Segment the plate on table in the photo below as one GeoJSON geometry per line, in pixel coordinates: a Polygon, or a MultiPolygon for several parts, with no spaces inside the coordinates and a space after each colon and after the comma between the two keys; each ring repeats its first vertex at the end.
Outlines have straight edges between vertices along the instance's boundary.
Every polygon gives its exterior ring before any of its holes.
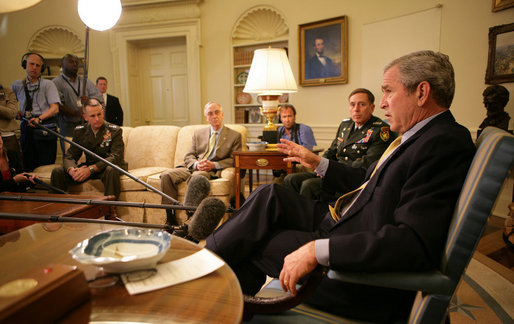
{"type": "Polygon", "coordinates": [[[238,104],[249,104],[251,100],[251,95],[243,92],[238,94],[236,99],[238,104]]]}
{"type": "Polygon", "coordinates": [[[171,235],[164,231],[152,229],[147,229],[126,228],[102,232],[80,242],[69,252],[76,261],[85,264],[91,264],[96,266],[103,267],[105,272],[114,273],[122,273],[146,269],[154,269],[157,263],[166,253],[170,246],[171,235]]]}
{"type": "Polygon", "coordinates": [[[245,84],[247,80],[248,76],[248,72],[244,71],[245,72],[240,72],[237,76],[237,80],[239,84],[245,84]]]}

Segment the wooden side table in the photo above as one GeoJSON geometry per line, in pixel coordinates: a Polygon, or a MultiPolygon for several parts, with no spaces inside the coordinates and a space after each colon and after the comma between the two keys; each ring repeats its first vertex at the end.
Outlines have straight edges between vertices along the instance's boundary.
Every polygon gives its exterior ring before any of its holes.
{"type": "MultiPolygon", "coordinates": [[[[284,169],[289,175],[292,171],[292,163],[283,161],[283,159],[287,157],[287,155],[279,152],[261,151],[235,151],[233,154],[236,173],[236,195],[235,193],[236,201],[236,208],[240,208],[240,197],[239,193],[241,189],[241,175],[240,173],[241,169],[257,170],[264,169],[284,169]]],[[[250,182],[252,182],[251,175],[250,173],[250,182]]]]}

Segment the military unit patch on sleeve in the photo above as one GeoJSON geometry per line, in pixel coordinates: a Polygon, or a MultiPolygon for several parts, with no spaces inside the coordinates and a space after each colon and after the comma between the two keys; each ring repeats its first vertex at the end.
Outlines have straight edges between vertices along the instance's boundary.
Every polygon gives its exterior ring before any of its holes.
{"type": "Polygon", "coordinates": [[[382,127],[380,131],[380,138],[385,142],[389,141],[390,137],[390,132],[389,127],[382,127]]]}

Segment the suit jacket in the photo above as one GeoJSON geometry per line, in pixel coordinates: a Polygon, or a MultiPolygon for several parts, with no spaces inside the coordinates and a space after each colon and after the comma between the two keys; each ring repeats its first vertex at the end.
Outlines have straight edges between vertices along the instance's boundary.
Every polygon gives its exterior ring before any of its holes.
{"type": "Polygon", "coordinates": [[[306,70],[306,79],[319,78],[334,77],[340,75],[331,59],[325,55],[324,57],[326,61],[325,67],[320,61],[316,54],[307,61],[306,70]]]}
{"type": "MultiPolygon", "coordinates": [[[[222,168],[233,167],[234,165],[234,160],[232,156],[232,152],[241,149],[241,134],[238,132],[231,129],[224,125],[223,127],[216,145],[216,155],[210,160],[220,164],[222,168]]],[[[193,135],[192,141],[190,149],[186,154],[184,158],[185,166],[188,168],[192,168],[195,162],[199,161],[207,153],[210,135],[210,126],[195,131],[193,135]]]]}
{"type": "MultiPolygon", "coordinates": [[[[451,218],[467,172],[474,155],[475,148],[468,130],[456,122],[450,111],[446,111],[432,120],[404,143],[381,165],[353,205],[339,222],[332,227],[333,221],[327,216],[322,226],[332,226],[329,233],[329,262],[333,269],[368,271],[414,271],[432,269],[439,265],[451,218]]],[[[331,160],[326,174],[327,182],[336,187],[340,181],[345,181],[344,176],[349,167],[331,160]]],[[[368,168],[367,178],[374,169],[375,163],[368,168]]],[[[355,169],[352,169],[353,174],[349,176],[355,177],[355,169]]]]}
{"type": "Polygon", "coordinates": [[[123,111],[118,98],[109,94],[107,94],[107,100],[105,110],[105,120],[110,123],[120,126],[123,126],[123,111]]]}

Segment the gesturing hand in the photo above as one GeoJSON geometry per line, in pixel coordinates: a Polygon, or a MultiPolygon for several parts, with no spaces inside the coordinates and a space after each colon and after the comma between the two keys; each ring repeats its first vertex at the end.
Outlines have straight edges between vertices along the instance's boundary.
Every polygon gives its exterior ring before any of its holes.
{"type": "Polygon", "coordinates": [[[310,150],[289,140],[280,139],[281,143],[277,144],[278,151],[285,154],[291,156],[283,160],[286,161],[298,162],[307,167],[315,169],[319,164],[322,158],[310,150]]]}

